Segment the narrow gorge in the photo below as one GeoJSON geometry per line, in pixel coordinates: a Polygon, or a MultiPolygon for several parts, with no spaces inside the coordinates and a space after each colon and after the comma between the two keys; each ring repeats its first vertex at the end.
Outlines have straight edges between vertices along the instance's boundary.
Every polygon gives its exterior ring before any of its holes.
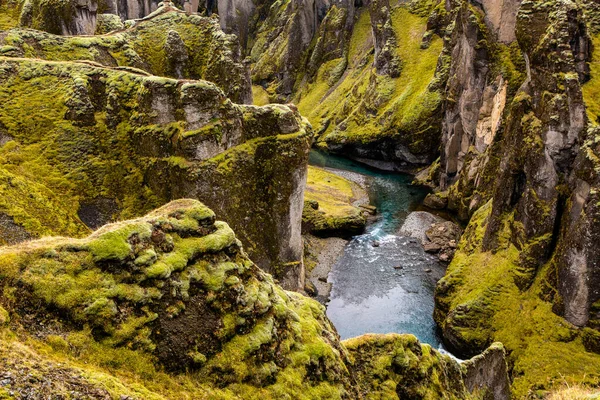
{"type": "Polygon", "coordinates": [[[0,0],[0,399],[600,399],[600,34],[600,1],[594,0],[81,0],[0,0]]]}

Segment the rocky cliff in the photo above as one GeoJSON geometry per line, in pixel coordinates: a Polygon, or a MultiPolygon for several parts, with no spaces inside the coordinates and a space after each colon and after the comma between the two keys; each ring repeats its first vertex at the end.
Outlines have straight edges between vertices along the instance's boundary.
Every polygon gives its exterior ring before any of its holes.
{"type": "Polygon", "coordinates": [[[596,382],[598,355],[591,351],[598,337],[593,305],[597,301],[595,255],[590,244],[600,227],[594,226],[593,197],[595,155],[589,144],[595,140],[595,129],[588,119],[582,88],[591,85],[589,63],[592,59],[590,29],[585,17],[585,4],[558,1],[550,3],[524,1],[519,4],[461,4],[454,9],[454,30],[444,49],[452,58],[446,90],[440,164],[434,177],[442,191],[447,190],[448,206],[470,222],[457,255],[436,290],[436,320],[442,327],[447,344],[460,354],[472,354],[495,340],[504,342],[509,351],[514,393],[519,396],[530,394],[534,387],[541,392],[568,375],[574,381],[596,382]],[[538,368],[541,362],[548,366],[542,370],[538,368]]]}
{"type": "Polygon", "coordinates": [[[316,129],[318,146],[389,170],[431,165],[422,177],[437,189],[432,199],[468,223],[456,256],[436,291],[436,319],[444,333],[446,344],[457,353],[470,357],[495,341],[502,341],[508,347],[512,390],[517,397],[545,393],[567,376],[570,382],[598,383],[598,269],[594,242],[600,229],[596,224],[596,143],[598,115],[597,55],[593,43],[598,31],[598,5],[593,1],[470,1],[356,2],[343,13],[332,4],[316,30],[309,23],[292,24],[283,2],[259,23],[258,32],[276,32],[277,44],[266,55],[253,59],[255,92],[272,101],[294,100],[316,129]],[[289,61],[288,51],[304,51],[303,61],[293,63],[269,62],[270,71],[260,66],[266,56],[289,61]],[[286,47],[288,37],[300,38],[304,32],[314,32],[311,46],[286,47]],[[316,51],[326,36],[332,48],[324,53],[316,51]]]}
{"type": "Polygon", "coordinates": [[[200,198],[225,215],[235,228],[244,228],[242,238],[259,264],[276,275],[286,287],[295,288],[301,286],[302,274],[300,227],[308,150],[312,142],[310,127],[295,111],[283,106],[259,107],[234,105],[216,86],[204,81],[181,81],[80,62],[59,62],[3,57],[0,62],[2,77],[0,83],[3,108],[0,119],[4,144],[0,150],[7,183],[3,188],[5,202],[3,209],[8,233],[2,239],[8,242],[13,240],[13,232],[27,236],[51,234],[82,234],[88,227],[95,228],[116,217],[137,215],[175,198],[186,197],[200,198]],[[30,196],[20,196],[30,190],[30,196]]]}

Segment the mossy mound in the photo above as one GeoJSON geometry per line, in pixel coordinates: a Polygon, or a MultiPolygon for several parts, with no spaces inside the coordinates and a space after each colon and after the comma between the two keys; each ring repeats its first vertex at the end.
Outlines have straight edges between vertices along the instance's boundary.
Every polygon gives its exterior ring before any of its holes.
{"type": "Polygon", "coordinates": [[[223,34],[217,20],[196,15],[188,15],[170,6],[164,6],[147,18],[139,21],[128,29],[97,36],[71,37],[59,36],[44,32],[24,29],[15,29],[0,33],[0,54],[12,57],[38,58],[53,61],[89,60],[110,67],[129,67],[143,70],[153,75],[185,79],[202,79],[213,82],[222,89],[231,100],[237,103],[251,103],[252,95],[249,75],[243,64],[238,41],[234,36],[223,34]]]}
{"type": "Polygon", "coordinates": [[[357,338],[346,340],[342,342],[349,352],[356,366],[361,395],[368,399],[383,398],[392,398],[407,399],[411,398],[428,399],[455,399],[468,398],[469,394],[464,385],[461,368],[455,361],[448,356],[442,355],[427,345],[421,345],[414,336],[409,335],[387,334],[389,335],[364,335],[357,338]]]}
{"type": "Polygon", "coordinates": [[[34,237],[51,234],[66,235],[83,235],[89,231],[81,221],[93,215],[91,226],[99,226],[116,218],[127,218],[140,215],[175,198],[190,197],[201,199],[219,212],[241,233],[240,237],[260,266],[272,272],[290,289],[300,286],[302,248],[300,234],[302,203],[308,153],[312,140],[310,125],[295,111],[285,106],[254,107],[233,104],[215,85],[205,81],[186,81],[148,76],[144,73],[104,67],[86,62],[46,61],[16,58],[0,58],[0,100],[3,104],[0,125],[3,144],[0,148],[0,160],[7,179],[2,187],[4,200],[1,211],[34,237]]]}
{"type": "Polygon", "coordinates": [[[359,198],[361,189],[355,184],[333,173],[317,167],[309,166],[308,170],[307,187],[305,193],[303,216],[303,231],[320,236],[340,236],[344,237],[359,234],[364,230],[367,221],[363,210],[353,204],[359,198]]]}
{"type": "Polygon", "coordinates": [[[0,302],[9,312],[11,327],[35,335],[69,358],[83,353],[81,360],[100,366],[114,357],[114,363],[124,362],[126,354],[142,365],[124,363],[122,372],[137,373],[148,369],[150,376],[164,369],[174,373],[188,371],[181,379],[229,389],[247,398],[269,393],[303,393],[305,398],[334,397],[341,395],[350,386],[345,353],[319,304],[295,294],[285,292],[247,258],[230,228],[225,223],[216,221],[214,213],[196,200],[177,200],[139,219],[106,226],[84,240],[51,238],[2,249],[0,259],[3,292],[0,302]],[[108,353],[103,359],[94,359],[103,348],[108,353]]]}
{"type": "Polygon", "coordinates": [[[211,210],[195,200],[176,200],[138,219],[107,225],[85,239],[49,238],[0,249],[0,361],[3,390],[18,398],[26,393],[37,396],[49,389],[54,395],[76,393],[79,398],[105,399],[129,396],[142,399],[182,398],[232,399],[237,398],[357,399],[369,398],[376,393],[395,399],[410,394],[424,398],[468,398],[460,366],[448,356],[443,356],[409,335],[369,335],[341,343],[322,306],[298,293],[284,291],[265,273],[249,260],[229,226],[219,221],[211,210]]]}

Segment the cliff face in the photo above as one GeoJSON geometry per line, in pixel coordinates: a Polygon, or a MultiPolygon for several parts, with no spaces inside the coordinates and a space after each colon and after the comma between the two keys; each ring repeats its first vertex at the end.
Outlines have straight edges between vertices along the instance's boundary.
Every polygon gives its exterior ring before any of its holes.
{"type": "Polygon", "coordinates": [[[598,355],[592,352],[598,337],[594,304],[598,301],[595,246],[590,245],[600,227],[595,225],[593,189],[596,183],[594,154],[595,128],[588,120],[582,88],[596,83],[590,80],[591,40],[584,5],[572,2],[545,3],[524,1],[517,8],[515,23],[497,24],[498,18],[512,20],[514,4],[482,4],[478,7],[463,4],[455,10],[454,31],[446,47],[453,55],[446,91],[441,158],[436,178],[441,190],[448,190],[448,206],[470,222],[457,255],[437,288],[435,318],[442,328],[448,345],[460,354],[472,354],[495,340],[502,341],[511,352],[509,363],[513,369],[513,391],[524,396],[533,385],[545,390],[563,375],[572,374],[574,381],[596,381],[578,372],[589,362],[597,364],[598,355]],[[550,356],[556,363],[542,372],[536,369],[537,362],[550,356]],[[568,362],[558,361],[561,354],[568,358],[568,362]],[[521,321],[521,327],[514,326],[515,319],[521,321]],[[542,379],[547,379],[547,384],[539,386],[542,379]],[[547,332],[543,327],[555,326],[547,332]]]}
{"type": "MultiPolygon", "coordinates": [[[[299,294],[282,290],[271,278],[248,259],[235,235],[225,222],[216,221],[214,212],[195,200],[178,200],[162,207],[141,218],[105,226],[85,239],[49,238],[1,249],[0,280],[4,288],[0,298],[0,355],[7,360],[0,365],[3,395],[39,397],[49,390],[53,395],[74,394],[82,397],[99,399],[129,396],[133,398],[209,398],[224,399],[292,396],[299,399],[331,398],[358,399],[379,395],[391,398],[417,397],[422,398],[467,398],[469,393],[463,380],[468,372],[449,357],[418,343],[411,335],[370,335],[342,343],[326,317],[323,306],[299,294]],[[41,379],[23,379],[22,371],[45,372],[41,379]]],[[[477,390],[489,390],[484,383],[477,390]]]]}

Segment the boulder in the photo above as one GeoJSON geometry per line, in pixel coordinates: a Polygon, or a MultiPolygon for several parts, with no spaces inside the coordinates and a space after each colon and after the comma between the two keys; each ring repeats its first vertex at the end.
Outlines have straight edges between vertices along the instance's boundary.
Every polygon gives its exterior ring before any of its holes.
{"type": "Polygon", "coordinates": [[[442,218],[430,213],[422,211],[416,211],[410,213],[406,218],[398,233],[399,235],[417,238],[424,244],[430,240],[427,237],[426,233],[434,223],[439,223],[443,221],[442,218]]]}

